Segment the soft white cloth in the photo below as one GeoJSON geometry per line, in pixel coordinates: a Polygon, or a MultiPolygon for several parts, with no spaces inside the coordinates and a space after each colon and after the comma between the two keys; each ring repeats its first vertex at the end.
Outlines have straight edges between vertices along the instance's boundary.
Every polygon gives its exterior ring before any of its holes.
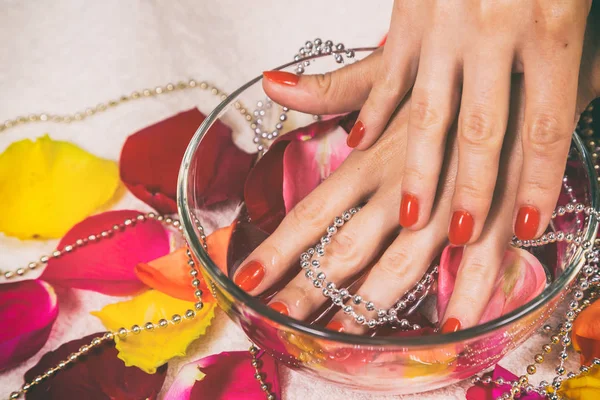
{"type": "MultiPolygon", "coordinates": [[[[317,1],[277,1],[257,0],[245,2],[231,0],[207,1],[129,1],[107,0],[101,2],[68,0],[42,0],[34,2],[3,0],[0,6],[0,121],[33,112],[71,113],[132,91],[193,77],[210,82],[229,92],[263,71],[288,61],[305,41],[316,37],[341,41],[350,46],[376,45],[386,32],[392,5],[390,0],[373,2],[353,0],[317,1]]],[[[69,140],[100,156],[117,160],[125,137],[143,127],[196,105],[206,114],[217,104],[215,97],[196,90],[162,97],[135,101],[80,123],[61,125],[48,123],[21,127],[0,134],[0,152],[16,140],[36,137],[48,132],[54,139],[69,140]]],[[[98,320],[88,313],[118,299],[89,292],[69,291],[60,293],[60,314],[49,340],[40,352],[17,368],[0,375],[0,394],[2,398],[21,385],[24,372],[37,362],[41,355],[63,343],[103,329],[98,320]]],[[[239,329],[220,312],[207,335],[194,344],[185,360],[170,362],[166,388],[183,362],[225,350],[247,349],[248,345],[239,329]]],[[[320,398],[349,400],[398,398],[354,393],[282,368],[284,400],[303,400],[320,398]]],[[[51,251],[58,242],[21,242],[12,238],[0,237],[0,269],[15,268],[51,251]]],[[[538,335],[501,363],[518,374],[522,373],[545,339],[538,335]]],[[[467,382],[427,394],[402,397],[408,399],[463,399],[467,382]]],[[[143,203],[128,194],[115,207],[148,210],[143,203]]],[[[547,375],[551,367],[543,367],[540,375],[547,375]]],[[[11,329],[0,321],[0,329],[11,329]]]]}

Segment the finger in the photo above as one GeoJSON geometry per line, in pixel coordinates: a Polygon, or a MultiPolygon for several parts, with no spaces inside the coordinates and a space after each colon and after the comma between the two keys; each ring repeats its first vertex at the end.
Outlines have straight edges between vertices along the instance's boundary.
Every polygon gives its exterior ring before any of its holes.
{"type": "MultiPolygon", "coordinates": [[[[446,242],[445,226],[447,222],[447,216],[450,210],[458,161],[458,150],[453,136],[450,137],[446,151],[441,155],[446,161],[442,170],[442,180],[438,190],[439,196],[433,209],[430,223],[420,231],[401,230],[400,234],[388,248],[369,273],[366,279],[357,292],[359,296],[374,303],[376,309],[380,308],[387,309],[395,304],[425,272],[446,242]]],[[[341,311],[332,320],[328,328],[335,330],[358,334],[365,332],[367,327],[355,323],[341,311]]]]}
{"type": "Polygon", "coordinates": [[[506,249],[512,234],[510,219],[515,202],[523,156],[520,141],[519,130],[523,116],[522,107],[523,99],[520,93],[520,81],[516,80],[512,90],[514,94],[511,98],[511,114],[502,152],[498,181],[491,209],[483,230],[477,242],[465,247],[459,268],[454,289],[444,315],[440,316],[442,323],[442,331],[446,333],[473,326],[478,324],[492,294],[506,249]]]}
{"type": "Polygon", "coordinates": [[[361,108],[371,90],[374,77],[381,59],[382,49],[378,49],[365,58],[361,60],[334,71],[316,75],[296,75],[292,73],[281,71],[267,71],[263,73],[263,87],[267,95],[276,102],[292,109],[311,114],[335,114],[353,111],[361,108]]]}
{"type": "Polygon", "coordinates": [[[430,46],[426,46],[422,52],[417,79],[411,97],[407,148],[403,181],[403,192],[400,213],[400,223],[404,228],[421,229],[427,224],[435,197],[443,161],[447,133],[454,119],[459,100],[458,73],[458,65],[452,54],[445,52],[439,54],[430,46]]]}
{"type": "Polygon", "coordinates": [[[322,273],[326,275],[325,281],[332,282],[339,287],[359,272],[375,258],[382,249],[384,243],[388,242],[388,237],[398,228],[393,218],[394,212],[388,203],[396,197],[393,191],[389,190],[384,197],[379,191],[370,201],[330,238],[330,242],[326,247],[326,256],[312,259],[319,262],[321,266],[313,268],[314,274],[307,277],[307,271],[302,271],[284,288],[274,296],[270,303],[271,307],[283,313],[298,319],[305,319],[321,306],[327,299],[323,294],[321,288],[324,284],[315,287],[314,282],[317,278],[317,274],[322,273]]]}
{"type": "Polygon", "coordinates": [[[575,124],[575,112],[577,93],[579,62],[582,51],[574,46],[566,47],[556,45],[553,52],[541,54],[533,50],[525,54],[525,81],[526,97],[525,116],[523,140],[524,161],[514,217],[514,233],[520,240],[531,240],[541,235],[546,229],[559,196],[566,161],[575,124]]]}
{"type": "Polygon", "coordinates": [[[474,242],[480,235],[489,211],[497,179],[498,167],[508,116],[513,50],[507,46],[498,45],[489,47],[465,59],[463,90],[458,128],[459,164],[451,217],[448,230],[449,240],[455,245],[463,245],[474,242]]]}
{"type": "Polygon", "coordinates": [[[392,115],[401,101],[413,85],[417,69],[420,44],[420,35],[419,28],[405,20],[408,14],[404,13],[402,2],[396,2],[392,15],[389,34],[373,82],[372,88],[360,112],[357,120],[348,138],[348,146],[362,150],[364,150],[371,146],[384,131],[392,115]]]}
{"type": "MultiPolygon", "coordinates": [[[[348,166],[361,163],[344,162],[341,167],[291,210],[278,227],[267,239],[248,256],[244,263],[236,272],[233,278],[234,282],[240,287],[251,294],[259,294],[283,277],[292,265],[297,265],[297,261],[301,251],[313,245],[323,233],[324,229],[337,214],[358,204],[375,188],[375,180],[366,183],[365,169],[348,166]],[[361,182],[365,184],[357,185],[353,182],[361,182]]],[[[346,161],[352,161],[352,153],[346,161]]]]}
{"type": "MultiPolygon", "coordinates": [[[[446,237],[444,229],[445,217],[438,219],[437,223],[433,223],[419,231],[402,230],[400,234],[385,252],[372,269],[357,293],[365,301],[371,301],[376,309],[387,309],[393,306],[425,273],[446,242],[446,237]]],[[[367,327],[356,323],[351,317],[345,316],[341,310],[332,320],[328,327],[334,330],[358,334],[365,332],[367,327]]],[[[364,308],[353,305],[358,314],[366,314],[364,308]]],[[[375,317],[374,313],[369,319],[375,317]]]]}

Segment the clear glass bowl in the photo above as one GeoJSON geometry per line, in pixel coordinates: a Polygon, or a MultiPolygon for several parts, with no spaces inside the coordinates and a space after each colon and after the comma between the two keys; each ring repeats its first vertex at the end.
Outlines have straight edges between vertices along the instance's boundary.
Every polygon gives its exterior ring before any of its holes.
{"type": "MultiPolygon", "coordinates": [[[[209,230],[230,225],[236,216],[233,212],[230,219],[215,221],[204,205],[194,184],[206,171],[198,150],[208,129],[219,119],[233,128],[236,135],[236,141],[251,143],[254,133],[248,123],[249,115],[240,113],[240,102],[251,104],[266,97],[259,76],[242,86],[225,99],[201,124],[185,153],[179,178],[178,203],[185,235],[195,258],[200,261],[203,275],[222,309],[241,327],[249,338],[261,348],[290,367],[313,375],[319,378],[361,391],[401,394],[431,390],[463,380],[493,365],[537,330],[555,309],[585,261],[583,246],[572,243],[560,251],[554,246],[545,247],[538,255],[546,266],[555,270],[552,281],[540,295],[525,305],[495,320],[454,333],[414,337],[371,337],[338,333],[279,314],[239,288],[227,277],[209,256],[204,247],[202,226],[209,230]]],[[[577,195],[579,201],[598,209],[598,190],[593,165],[580,138],[574,135],[569,158],[568,176],[584,182],[577,195]]],[[[579,231],[582,235],[582,243],[594,243],[597,227],[596,219],[586,217],[579,220],[573,219],[562,228],[566,233],[579,231]]],[[[332,70],[340,66],[330,55],[312,56],[310,73],[332,70]]],[[[297,114],[287,122],[292,129],[313,121],[311,116],[297,114]]],[[[374,49],[354,49],[356,59],[363,58],[374,49]]],[[[296,63],[290,63],[277,69],[295,71],[296,63]]],[[[229,204],[228,208],[235,209],[239,204],[229,204]]]]}

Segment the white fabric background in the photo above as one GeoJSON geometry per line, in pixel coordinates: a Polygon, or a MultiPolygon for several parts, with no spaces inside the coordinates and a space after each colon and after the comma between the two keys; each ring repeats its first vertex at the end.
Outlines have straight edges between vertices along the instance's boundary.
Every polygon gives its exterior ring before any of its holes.
{"type": "MultiPolygon", "coordinates": [[[[387,30],[392,1],[275,1],[257,0],[246,2],[230,0],[210,1],[129,1],[107,0],[101,2],[69,0],[51,1],[30,1],[0,0],[0,121],[35,112],[71,113],[132,91],[189,78],[208,81],[228,92],[265,70],[288,61],[306,40],[319,37],[352,46],[376,45],[387,30]]],[[[42,124],[19,127],[0,134],[0,152],[16,140],[37,137],[47,132],[55,139],[72,141],[99,156],[117,160],[124,140],[130,134],[154,122],[197,105],[206,114],[217,104],[216,98],[197,90],[136,101],[81,122],[69,125],[42,124]]],[[[14,370],[0,374],[0,398],[22,384],[22,376],[43,354],[65,342],[103,329],[100,323],[88,313],[118,299],[89,292],[60,292],[60,314],[49,341],[38,354],[14,370]]],[[[206,336],[193,345],[186,360],[170,362],[167,386],[182,362],[221,351],[247,349],[247,342],[239,331],[221,312],[206,336]]],[[[333,400],[390,399],[398,397],[353,393],[282,369],[284,400],[302,400],[324,398],[333,400]]],[[[24,242],[0,236],[0,269],[16,268],[52,250],[57,242],[24,242]]],[[[515,372],[521,373],[545,340],[539,334],[501,363],[515,372]]],[[[463,399],[467,382],[423,395],[402,397],[408,399],[463,399]]],[[[115,208],[149,209],[145,205],[130,195],[126,195],[115,208]]],[[[3,320],[0,329],[10,329],[3,320]]]]}

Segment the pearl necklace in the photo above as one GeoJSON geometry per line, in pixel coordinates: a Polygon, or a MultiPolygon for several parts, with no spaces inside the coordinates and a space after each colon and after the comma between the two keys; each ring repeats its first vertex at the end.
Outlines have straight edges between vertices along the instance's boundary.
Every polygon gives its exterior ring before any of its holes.
{"type": "MultiPolygon", "coordinates": [[[[544,362],[544,353],[551,353],[553,345],[561,344],[562,348],[552,388],[559,389],[565,374],[564,362],[568,358],[567,349],[571,343],[570,334],[572,323],[578,314],[599,296],[594,289],[600,286],[600,277],[598,266],[600,249],[588,242],[582,242],[581,235],[550,232],[535,240],[529,241],[512,240],[511,244],[516,247],[535,247],[559,241],[581,245],[586,252],[587,265],[581,271],[573,298],[565,315],[566,320],[556,328],[557,332],[534,358],[535,364],[527,365],[527,374],[509,383],[500,378],[494,381],[488,376],[484,377],[476,376],[472,380],[474,384],[512,385],[510,392],[501,396],[501,400],[512,399],[521,394],[534,391],[553,400],[559,400],[558,394],[551,392],[549,384],[543,380],[536,386],[529,383],[529,376],[536,373],[536,365],[544,362]]],[[[425,296],[433,283],[437,268],[435,267],[427,274],[389,310],[377,309],[377,319],[368,319],[355,311],[351,304],[363,305],[367,311],[374,311],[376,305],[357,296],[351,296],[347,289],[337,289],[333,283],[325,281],[326,276],[322,271],[316,274],[313,268],[319,268],[320,264],[313,256],[323,257],[331,236],[361,208],[357,207],[347,211],[335,219],[320,242],[301,255],[301,267],[305,269],[307,278],[338,306],[343,306],[345,300],[353,299],[342,308],[344,312],[353,316],[355,322],[372,327],[386,323],[398,323],[402,329],[417,329],[421,327],[398,317],[398,313],[425,296]]],[[[200,288],[199,272],[188,248],[187,254],[192,286],[197,300],[193,309],[186,310],[183,315],[175,314],[168,320],[162,319],[120,328],[96,338],[65,359],[10,394],[10,399],[18,399],[32,388],[78,360],[92,349],[115,339],[176,325],[196,317],[196,311],[203,309],[202,292],[200,288]]],[[[10,119],[0,124],[0,133],[10,128],[27,123],[44,122],[69,123],[82,120],[135,99],[156,96],[180,90],[195,88],[209,90],[223,101],[228,95],[205,81],[192,80],[134,92],[73,114],[64,115],[44,113],[10,119]]],[[[107,230],[77,240],[73,243],[29,263],[26,268],[3,272],[3,277],[8,280],[44,265],[52,258],[58,258],[79,248],[112,236],[148,220],[157,220],[181,233],[182,227],[179,220],[152,213],[140,214],[135,219],[127,219],[107,230]]],[[[263,118],[273,103],[267,98],[264,102],[258,101],[252,115],[238,100],[233,105],[250,125],[255,135],[254,141],[260,154],[264,154],[270,141],[279,136],[289,109],[283,107],[277,124],[271,132],[264,129],[263,118]]],[[[295,56],[297,74],[302,74],[311,61],[304,58],[322,54],[332,54],[337,63],[344,63],[344,56],[354,58],[354,51],[345,49],[343,44],[333,45],[332,41],[315,40],[306,43],[295,56]]],[[[599,214],[590,207],[576,203],[565,177],[563,184],[571,198],[571,203],[556,209],[551,218],[569,213],[583,214],[597,218],[599,214]]],[[[255,377],[268,400],[277,400],[260,369],[261,362],[257,357],[259,350],[253,343],[249,349],[251,364],[255,371],[255,377]]],[[[581,116],[580,129],[587,138],[593,135],[591,115],[592,109],[590,105],[581,116]]],[[[578,372],[568,372],[565,377],[570,378],[588,373],[592,366],[600,367],[600,359],[594,359],[591,366],[582,366],[578,372]]],[[[202,245],[207,250],[206,237],[202,224],[196,219],[202,245]]],[[[600,147],[596,147],[594,140],[588,142],[593,158],[596,162],[600,147]]],[[[549,324],[542,329],[547,333],[553,330],[549,324]]],[[[600,169],[600,165],[595,165],[596,171],[600,169]]]]}

